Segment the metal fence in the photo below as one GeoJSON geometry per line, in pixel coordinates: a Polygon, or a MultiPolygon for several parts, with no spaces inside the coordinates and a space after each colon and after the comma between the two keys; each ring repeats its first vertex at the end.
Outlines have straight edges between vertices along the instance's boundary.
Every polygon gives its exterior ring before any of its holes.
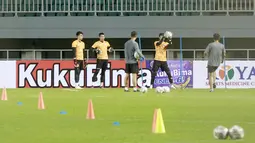
{"type": "MultiPolygon", "coordinates": [[[[21,59],[32,60],[53,60],[51,59],[60,60],[65,60],[72,59],[73,54],[71,49],[62,50],[56,49],[39,49],[35,50],[29,49],[0,49],[0,60],[17,60],[21,59]],[[47,53],[51,55],[52,56],[46,57],[42,57],[42,53],[47,53]],[[20,56],[23,52],[24,55],[24,53],[29,54],[29,57],[24,57],[20,56]]],[[[255,49],[226,49],[227,56],[226,59],[229,60],[255,60],[255,49]]],[[[183,59],[196,60],[204,60],[203,53],[204,53],[204,49],[183,49],[182,54],[183,52],[183,59]]],[[[123,59],[124,53],[124,49],[118,49],[113,52],[113,53],[109,54],[109,59],[115,60],[118,59],[123,59]]],[[[167,55],[168,59],[179,59],[180,51],[179,49],[170,49],[168,50],[167,51],[167,55]]],[[[153,49],[145,49],[142,51],[146,58],[147,59],[153,59],[155,50],[153,49]]],[[[87,49],[86,54],[87,59],[92,59],[87,49]]]]}
{"type": "Polygon", "coordinates": [[[255,14],[255,0],[0,0],[0,14],[13,14],[13,16],[19,16],[19,14],[25,14],[34,13],[39,15],[37,16],[45,16],[46,14],[53,13],[57,16],[62,14],[66,14],[66,16],[70,16],[73,14],[86,13],[92,15],[96,15],[99,13],[103,13],[121,15],[125,15],[125,13],[131,14],[137,14],[152,15],[156,13],[170,13],[173,15],[178,15],[178,13],[196,13],[199,15],[203,15],[210,12],[217,13],[224,13],[227,15],[230,13],[248,13],[255,14]]]}

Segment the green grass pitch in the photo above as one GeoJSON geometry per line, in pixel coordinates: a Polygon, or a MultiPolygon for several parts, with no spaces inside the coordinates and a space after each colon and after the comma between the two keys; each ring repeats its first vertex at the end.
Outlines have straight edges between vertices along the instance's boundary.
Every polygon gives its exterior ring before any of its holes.
{"type": "Polygon", "coordinates": [[[122,89],[83,89],[76,92],[59,89],[7,89],[8,101],[0,101],[0,142],[3,143],[219,143],[217,142],[232,143],[238,142],[247,143],[252,143],[255,139],[255,89],[247,89],[243,90],[239,89],[219,89],[212,93],[210,93],[206,90],[187,89],[183,90],[173,90],[167,94],[157,94],[152,90],[145,94],[137,93],[124,93],[122,89]],[[229,140],[223,141],[215,140],[212,135],[213,129],[220,124],[229,127],[236,124],[242,126],[245,132],[245,136],[243,140],[237,141],[229,140]],[[166,134],[152,134],[152,121],[155,108],[161,108],[166,130],[166,134]],[[93,100],[96,120],[86,120],[87,104],[89,99],[93,100]],[[37,107],[39,91],[43,92],[46,110],[38,110],[37,107]],[[117,126],[112,125],[114,121],[118,121],[121,125],[117,126]],[[58,112],[65,110],[67,114],[63,115],[58,112]],[[17,102],[22,102],[22,105],[18,105],[17,102]]]}

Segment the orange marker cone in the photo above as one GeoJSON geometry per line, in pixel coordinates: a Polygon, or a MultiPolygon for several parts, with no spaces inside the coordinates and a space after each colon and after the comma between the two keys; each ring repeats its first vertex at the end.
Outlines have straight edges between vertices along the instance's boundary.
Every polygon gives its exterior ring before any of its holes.
{"type": "Polygon", "coordinates": [[[7,92],[5,87],[4,89],[3,87],[2,92],[1,100],[5,101],[9,100],[7,98],[7,92]]]}
{"type": "Polygon", "coordinates": [[[152,128],[152,132],[154,132],[156,128],[156,127],[157,113],[158,109],[155,109],[154,112],[153,119],[152,128]]]}
{"type": "Polygon", "coordinates": [[[88,103],[87,115],[87,119],[95,119],[95,116],[93,106],[92,100],[90,99],[88,103]]]}
{"type": "Polygon", "coordinates": [[[43,101],[43,96],[42,92],[40,92],[38,102],[38,109],[42,110],[45,109],[44,100],[43,101]]]}

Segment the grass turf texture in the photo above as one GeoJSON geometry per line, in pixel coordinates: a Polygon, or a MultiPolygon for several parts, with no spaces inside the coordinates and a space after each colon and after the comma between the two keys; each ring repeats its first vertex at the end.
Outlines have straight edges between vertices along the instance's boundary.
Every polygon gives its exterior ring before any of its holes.
{"type": "Polygon", "coordinates": [[[216,126],[221,125],[228,127],[237,124],[243,127],[245,131],[245,138],[240,141],[225,140],[225,143],[241,142],[246,143],[250,143],[254,141],[255,116],[254,112],[255,106],[255,89],[245,90],[221,90],[219,89],[212,93],[207,90],[201,90],[189,89],[172,91],[168,94],[157,94],[151,90],[146,94],[136,93],[124,93],[122,89],[84,89],[77,92],[73,92],[60,89],[7,89],[8,101],[0,101],[0,142],[7,143],[71,143],[159,143],[217,143],[221,141],[213,139],[212,132],[216,126]],[[166,130],[166,134],[152,134],[152,125],[153,113],[155,108],[161,108],[166,130]],[[86,120],[87,103],[89,99],[93,99],[96,120],[86,120]],[[46,110],[38,110],[37,107],[39,91],[43,92],[46,110]],[[58,112],[65,110],[68,114],[62,115],[58,112]],[[120,122],[119,126],[112,125],[114,121],[120,122]],[[22,102],[22,105],[18,105],[17,102],[22,102]]]}

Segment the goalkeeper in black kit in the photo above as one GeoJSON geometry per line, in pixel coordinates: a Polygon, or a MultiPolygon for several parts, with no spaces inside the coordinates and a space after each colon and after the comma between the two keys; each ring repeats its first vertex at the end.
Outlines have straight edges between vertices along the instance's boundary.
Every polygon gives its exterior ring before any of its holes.
{"type": "Polygon", "coordinates": [[[159,36],[159,40],[158,40],[154,42],[155,52],[155,56],[152,69],[151,83],[150,88],[153,88],[153,83],[154,85],[155,78],[159,69],[160,67],[162,71],[165,71],[168,77],[169,81],[171,85],[170,87],[175,89],[174,85],[173,84],[173,79],[169,68],[167,62],[167,48],[171,46],[172,46],[172,37],[171,33],[170,33],[164,32],[166,33],[160,33],[159,36]]]}

